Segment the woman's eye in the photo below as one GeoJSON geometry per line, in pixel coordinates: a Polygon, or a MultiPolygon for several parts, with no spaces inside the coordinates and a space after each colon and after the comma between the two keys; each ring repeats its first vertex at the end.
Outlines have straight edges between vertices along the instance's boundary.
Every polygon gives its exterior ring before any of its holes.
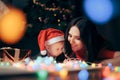
{"type": "Polygon", "coordinates": [[[68,36],[71,37],[73,36],[69,34],[68,36]]]}
{"type": "Polygon", "coordinates": [[[82,38],[77,38],[75,39],[80,40],[82,38]]]}

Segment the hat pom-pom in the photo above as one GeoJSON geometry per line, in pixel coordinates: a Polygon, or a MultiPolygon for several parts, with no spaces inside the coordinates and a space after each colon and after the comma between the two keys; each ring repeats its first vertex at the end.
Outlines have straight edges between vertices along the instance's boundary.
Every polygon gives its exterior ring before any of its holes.
{"type": "Polygon", "coordinates": [[[46,55],[47,53],[47,51],[45,50],[43,51],[41,51],[41,55],[46,55]]]}

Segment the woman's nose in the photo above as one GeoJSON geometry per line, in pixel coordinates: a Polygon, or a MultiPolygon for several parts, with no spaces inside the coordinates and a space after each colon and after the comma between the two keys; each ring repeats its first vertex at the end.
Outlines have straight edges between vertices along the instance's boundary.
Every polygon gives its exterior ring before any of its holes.
{"type": "Polygon", "coordinates": [[[73,44],[74,43],[74,39],[72,37],[70,40],[70,44],[73,44]]]}

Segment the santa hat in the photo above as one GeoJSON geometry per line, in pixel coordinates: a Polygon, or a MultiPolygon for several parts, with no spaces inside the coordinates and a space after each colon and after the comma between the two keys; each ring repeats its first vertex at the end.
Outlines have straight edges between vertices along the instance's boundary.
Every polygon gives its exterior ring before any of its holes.
{"type": "Polygon", "coordinates": [[[46,55],[47,52],[46,49],[45,45],[50,45],[60,41],[64,41],[64,33],[60,30],[59,30],[52,28],[47,28],[49,29],[41,30],[38,36],[38,44],[41,51],[41,53],[40,51],[41,55],[46,55]]]}

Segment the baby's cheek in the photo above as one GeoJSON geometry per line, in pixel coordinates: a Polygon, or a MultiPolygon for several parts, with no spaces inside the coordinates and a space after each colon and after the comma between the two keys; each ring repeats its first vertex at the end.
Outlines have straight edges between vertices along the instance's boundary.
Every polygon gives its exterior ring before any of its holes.
{"type": "Polygon", "coordinates": [[[52,53],[52,49],[48,49],[48,53],[51,54],[52,53]]]}
{"type": "Polygon", "coordinates": [[[53,53],[54,54],[56,55],[60,53],[59,52],[58,50],[54,50],[53,53]]]}
{"type": "Polygon", "coordinates": [[[56,52],[53,48],[51,51],[50,49],[50,52],[52,55],[57,53],[56,52]]]}

